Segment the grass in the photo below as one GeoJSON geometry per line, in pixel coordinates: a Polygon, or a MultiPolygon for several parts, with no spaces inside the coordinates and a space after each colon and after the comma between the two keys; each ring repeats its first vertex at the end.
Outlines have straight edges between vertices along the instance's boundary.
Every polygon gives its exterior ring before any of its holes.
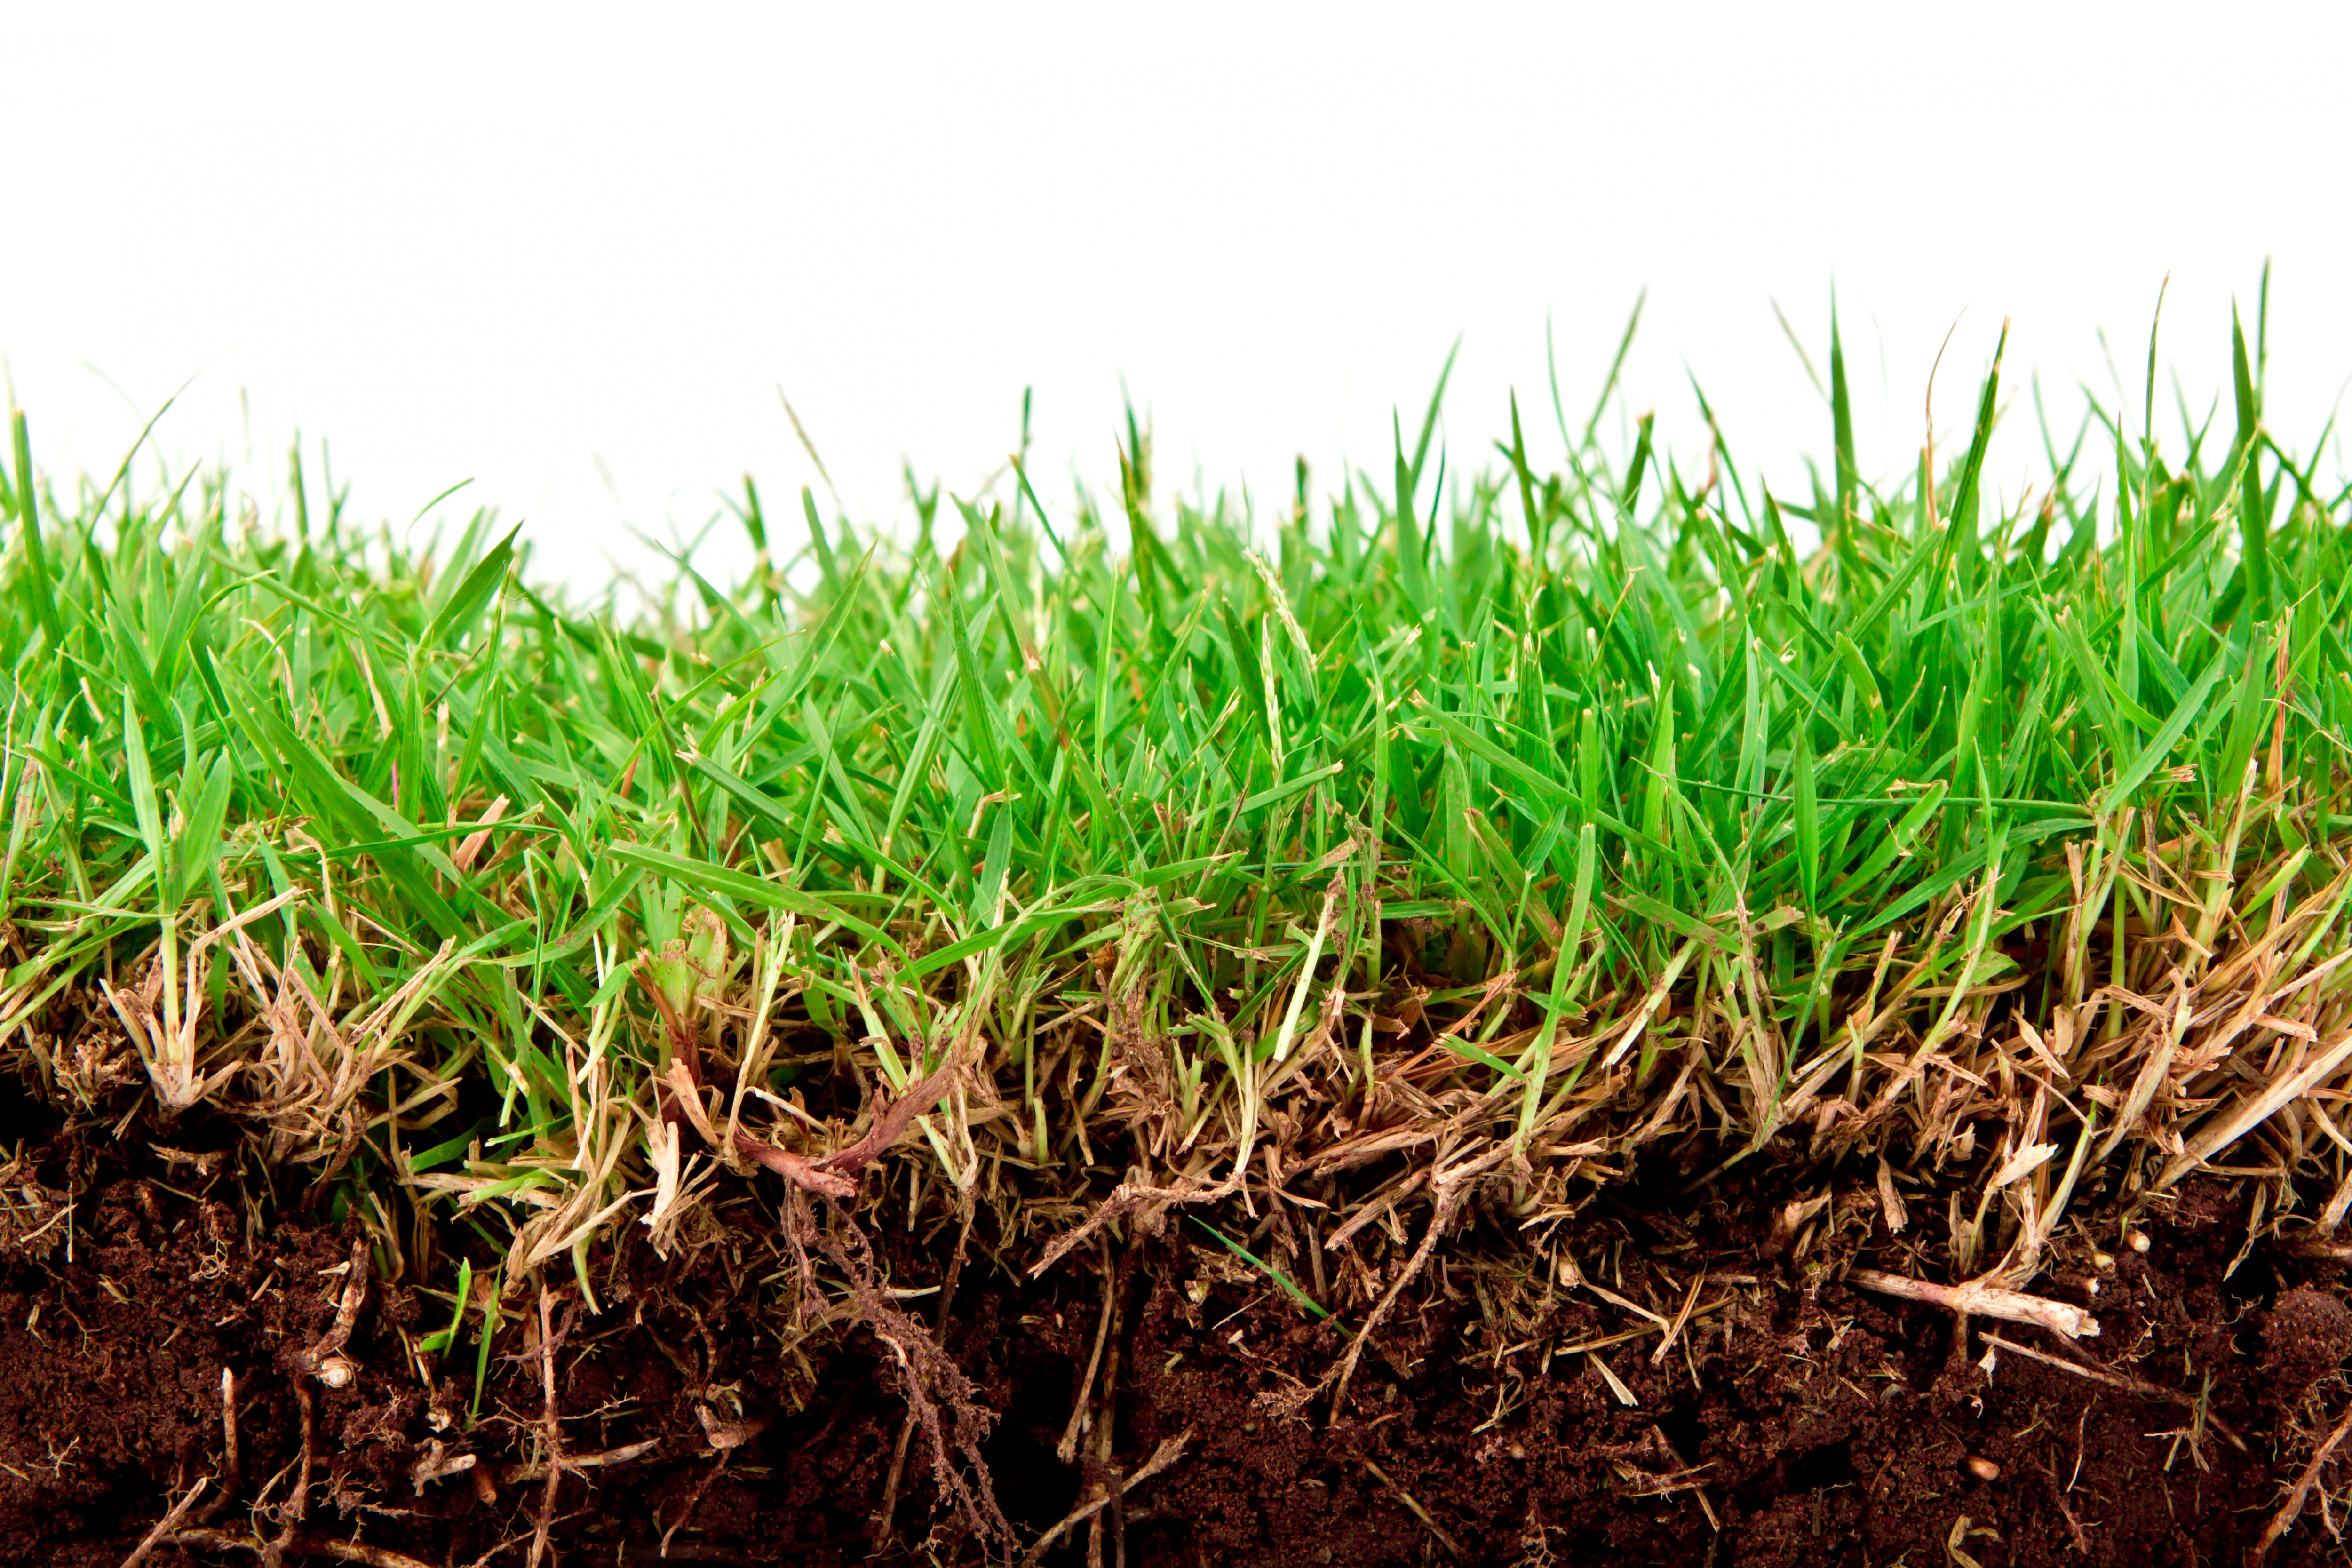
{"type": "Polygon", "coordinates": [[[599,1239],[643,1221],[661,1246],[690,1244],[719,1185],[817,1162],[924,1085],[899,1155],[862,1178],[868,1204],[987,1204],[1023,1262],[1083,1244],[1094,1222],[1238,1194],[1322,1193],[1226,1245],[1317,1310],[1377,1317],[1395,1292],[1315,1238],[1428,1207],[1421,1260],[1476,1185],[1534,1236],[1654,1150],[1700,1173],[1773,1146],[1816,1157],[1884,1154],[1905,1183],[1957,1179],[1951,1268],[2021,1283],[2080,1193],[2149,1194],[2207,1164],[2273,1184],[2270,1223],[2330,1231],[2352,1199],[2346,1024],[2348,497],[2326,490],[2263,423],[2260,318],[2225,404],[2160,442],[2149,400],[2043,437],[2049,473],[2027,498],[1991,494],[1983,458],[2005,404],[1996,354],[1968,442],[1865,484],[1835,335],[1828,351],[1831,461],[1802,495],[1769,494],[1717,444],[1680,463],[1622,413],[1614,370],[1589,417],[1528,432],[1515,404],[1495,463],[1475,474],[1434,447],[1435,401],[1381,475],[1352,474],[1269,518],[1158,492],[1148,435],[1129,422],[1116,496],[1045,508],[1025,476],[985,503],[919,490],[912,541],[861,532],[802,493],[797,519],[773,519],[749,479],[732,506],[759,556],[741,584],[712,584],[684,562],[642,613],[533,588],[522,543],[479,516],[443,550],[362,530],[294,463],[289,526],[262,528],[223,472],[44,490],[17,417],[0,613],[5,706],[0,1054],[65,1111],[166,1143],[237,1136],[366,1218],[394,1273],[461,1246],[509,1289],[566,1257],[592,1293],[599,1239]]]}

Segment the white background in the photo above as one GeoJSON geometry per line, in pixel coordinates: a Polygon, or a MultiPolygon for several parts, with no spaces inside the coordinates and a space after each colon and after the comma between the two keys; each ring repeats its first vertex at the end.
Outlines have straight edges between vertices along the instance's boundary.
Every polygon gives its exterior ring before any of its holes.
{"type": "Polygon", "coordinates": [[[1736,458],[1788,490],[1828,444],[1829,416],[1774,318],[1776,300],[1823,364],[1832,285],[1841,301],[1867,470],[1895,474],[1916,459],[1929,363],[1956,320],[1935,414],[1958,440],[2000,321],[2012,317],[2011,423],[1991,478],[2014,497],[2039,462],[2027,372],[2070,422],[2084,383],[2115,395],[2101,327],[2137,419],[2153,306],[2169,272],[2162,348],[2198,411],[2228,390],[2228,317],[2273,257],[2271,424],[2308,450],[2352,369],[2347,90],[2352,7],[2244,5],[1372,6],[514,6],[250,7],[7,4],[0,34],[0,338],[45,470],[110,476],[149,414],[194,378],[158,433],[163,458],[246,462],[266,509],[278,500],[291,432],[325,439],[359,515],[401,526],[446,487],[528,523],[540,570],[593,586],[643,553],[627,527],[667,538],[701,527],[747,468],[782,517],[814,474],[778,405],[788,392],[856,519],[904,522],[899,462],[970,495],[1015,444],[1023,388],[1035,388],[1034,473],[1056,508],[1078,479],[1114,494],[1122,380],[1156,427],[1162,476],[1286,503],[1297,452],[1328,493],[1342,458],[1384,472],[1392,408],[1413,420],[1454,337],[1464,342],[1444,426],[1454,471],[1486,461],[1516,388],[1538,458],[1557,458],[1544,366],[1548,320],[1571,419],[1581,419],[1637,291],[1650,289],[1628,382],[1695,467],[1693,374],[1714,401],[1736,458]]]}

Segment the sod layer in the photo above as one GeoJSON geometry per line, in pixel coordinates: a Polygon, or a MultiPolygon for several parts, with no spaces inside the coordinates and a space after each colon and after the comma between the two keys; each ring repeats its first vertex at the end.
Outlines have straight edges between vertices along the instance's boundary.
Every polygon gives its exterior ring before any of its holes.
{"type": "Polygon", "coordinates": [[[1997,354],[1968,431],[1874,481],[1856,456],[1838,341],[1823,389],[1832,461],[1800,496],[1745,476],[1726,444],[1675,462],[1614,395],[1532,437],[1515,406],[1491,477],[1447,462],[1433,402],[1383,477],[1300,478],[1280,516],[1157,491],[1146,432],[1126,431],[1116,497],[1045,507],[1019,465],[988,495],[916,490],[913,538],[862,534],[805,493],[788,530],[749,482],[731,504],[757,560],[730,584],[675,561],[657,580],[583,605],[538,583],[520,538],[478,516],[444,548],[360,528],[295,458],[276,526],[220,471],[45,487],[16,420],[0,635],[9,686],[0,788],[0,1057],[23,1095],[0,1226],[26,1337],[151,1303],[94,1260],[136,1242],[194,1297],[233,1278],[255,1344],[186,1331],[144,1351],[175,1468],[121,1458],[79,1494],[32,1408],[0,1458],[28,1520],[93,1495],[166,1553],[552,1557],[650,1549],[679,1519],[793,1516],[794,1541],[960,1558],[1192,1552],[1197,1560],[1535,1560],[1556,1551],[1766,1552],[1756,1521],[1800,1507],[1820,1552],[1980,1563],[2332,1545],[2347,1415],[2332,1286],[2351,1188],[2345,970],[2347,503],[2263,424],[2259,308],[2221,420],[2095,406],[2016,496],[1985,465],[2004,405],[1997,354]],[[834,1419],[890,1448],[839,1507],[761,1489],[834,1419]],[[1979,1508],[2020,1509],[2069,1417],[2078,1442],[2029,1544],[1979,1508]],[[273,1469],[230,1448],[220,1367],[249,1385],[273,1469]],[[1891,1496],[1930,1510],[1934,1537],[1887,1534],[1891,1496]],[[375,1468],[330,1486],[334,1453],[376,1443],[375,1468]],[[591,1487],[627,1475],[627,1506],[582,1516],[591,1487]],[[464,1496],[504,1535],[447,1534],[464,1496]]]}

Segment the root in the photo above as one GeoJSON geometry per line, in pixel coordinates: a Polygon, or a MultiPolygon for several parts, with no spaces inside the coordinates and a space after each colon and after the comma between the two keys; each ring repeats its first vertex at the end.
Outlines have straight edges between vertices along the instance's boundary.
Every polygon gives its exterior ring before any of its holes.
{"type": "Polygon", "coordinates": [[[1358,1330],[1338,1372],[1331,1408],[1335,1418],[1343,1410],[1346,1395],[1364,1348],[1372,1342],[1373,1333],[1409,1286],[1423,1271],[1436,1246],[1468,1197],[1472,1183],[1502,1157],[1506,1150],[1498,1146],[1434,1176],[1433,1185],[1436,1194],[1435,1209],[1421,1241],[1403,1270],[1358,1330]]]}
{"type": "Polygon", "coordinates": [[[1442,1527],[1426,1508],[1411,1493],[1396,1482],[1375,1462],[1367,1458],[1359,1461],[1367,1471],[1406,1507],[1455,1562],[1465,1562],[1467,1557],[1458,1542],[1442,1527]]]}
{"type": "Polygon", "coordinates": [[[659,1545],[659,1556],[667,1558],[671,1542],[675,1536],[691,1521],[709,1487],[725,1467],[731,1455],[731,1448],[719,1449],[716,1461],[696,1485],[677,1519],[664,1531],[659,1545]]]}
{"type": "MultiPolygon", "coordinates": [[[[713,1452],[726,1453],[756,1438],[772,1424],[772,1414],[768,1414],[731,1420],[715,1415],[709,1404],[697,1403],[696,1415],[704,1431],[706,1443],[713,1452]]],[[[656,1445],[651,1441],[633,1447],[626,1458],[656,1445]]],[[[599,1462],[618,1462],[604,1456],[596,1456],[599,1462]]],[[[580,1465],[589,1462],[583,1459],[573,1462],[580,1465]]]]}
{"type": "Polygon", "coordinates": [[[500,1477],[507,1484],[517,1485],[543,1479],[557,1468],[567,1473],[616,1466],[632,1461],[661,1447],[662,1439],[654,1437],[598,1453],[562,1455],[560,1466],[550,1464],[546,1458],[506,1468],[500,1477]]]}
{"type": "MultiPolygon", "coordinates": [[[[242,1488],[241,1458],[237,1426],[236,1382],[233,1370],[224,1365],[220,1377],[222,1406],[223,1459],[218,1486],[203,1506],[176,1523],[207,1524],[242,1488]]],[[[131,1561],[133,1564],[140,1559],[135,1555],[131,1561]]]]}
{"type": "Polygon", "coordinates": [[[427,1454],[410,1468],[410,1476],[415,1494],[421,1497],[429,1484],[454,1475],[469,1473],[477,1468],[478,1458],[471,1453],[449,1454],[444,1442],[438,1436],[429,1440],[427,1454]]]}
{"type": "Polygon", "coordinates": [[[124,1561],[121,1568],[139,1568],[158,1543],[180,1526],[209,1484],[209,1478],[199,1478],[168,1512],[148,1533],[124,1561]]]}
{"type": "Polygon", "coordinates": [[[353,1240],[347,1263],[345,1283],[335,1317],[326,1332],[291,1356],[293,1370],[335,1387],[348,1384],[354,1369],[341,1353],[352,1336],[365,1299],[368,1282],[369,1250],[364,1237],[353,1240]]]}
{"type": "Polygon", "coordinates": [[[293,1494],[287,1504],[278,1535],[271,1542],[256,1543],[264,1568],[281,1568],[285,1553],[291,1551],[299,1552],[297,1526],[305,1521],[313,1459],[316,1417],[314,1396],[307,1383],[297,1382],[295,1386],[300,1415],[300,1447],[297,1480],[293,1494]]]}
{"type": "MultiPolygon", "coordinates": [[[[889,1544],[894,1526],[896,1510],[907,1457],[917,1421],[911,1408],[902,1422],[896,1442],[880,1507],[877,1513],[871,1539],[874,1552],[878,1553],[889,1544]]],[[[963,1195],[961,1225],[933,1311],[933,1333],[943,1342],[947,1319],[955,1297],[976,1211],[968,1193],[963,1195]]]]}
{"type": "Polygon", "coordinates": [[[1866,1268],[1853,1268],[1846,1277],[1847,1282],[1860,1289],[1943,1308],[1957,1314],[1990,1317],[2048,1329],[2067,1338],[2095,1337],[2101,1332],[2097,1320],[2083,1309],[1974,1280],[1957,1285],[1943,1285],[1866,1268]]]}
{"type": "Polygon", "coordinates": [[[539,1294],[540,1354],[543,1398],[542,1439],[544,1446],[545,1481],[529,1556],[530,1568],[539,1568],[545,1562],[561,1481],[566,1467],[562,1447],[554,1369],[555,1337],[552,1322],[552,1294],[542,1282],[539,1294]]]}
{"type": "Polygon", "coordinates": [[[819,1232],[819,1244],[843,1274],[858,1316],[891,1351],[899,1366],[902,1394],[927,1440],[936,1482],[965,1526],[983,1541],[993,1538],[1011,1543],[1014,1532],[995,1500],[991,1475],[979,1447],[995,1417],[977,1402],[975,1386],[930,1331],[890,1303],[881,1293],[867,1237],[837,1204],[833,1210],[834,1224],[819,1232]],[[955,1463],[960,1457],[971,1478],[955,1463]]]}
{"type": "Polygon", "coordinates": [[[874,1527],[873,1546],[877,1552],[888,1543],[894,1525],[897,1504],[912,1436],[918,1422],[910,1409],[902,1420],[893,1450],[891,1463],[887,1475],[881,1504],[877,1512],[874,1527]]]}
{"type": "Polygon", "coordinates": [[[1234,1173],[1219,1183],[1202,1186],[1160,1187],[1145,1184],[1121,1183],[1087,1219],[1055,1238],[1027,1272],[1032,1279],[1040,1278],[1056,1263],[1109,1225],[1148,1204],[1189,1205],[1222,1201],[1240,1189],[1242,1165],[1237,1162],[1234,1173]]]}
{"type": "Polygon", "coordinates": [[[1106,1488],[1079,1505],[1040,1537],[1022,1560],[1023,1568],[1033,1568],[1045,1552],[1071,1530],[1123,1500],[1124,1495],[1160,1475],[1181,1459],[1196,1430],[1189,1426],[1177,1436],[1163,1441],[1137,1473],[1106,1488]]]}
{"type": "Polygon", "coordinates": [[[216,1506],[236,1491],[241,1484],[241,1459],[237,1424],[236,1381],[233,1370],[224,1365],[221,1375],[222,1418],[224,1443],[224,1463],[221,1492],[213,1506],[216,1506]]]}
{"type": "MultiPolygon", "coordinates": [[[[2069,1361],[1988,1332],[1984,1339],[1989,1345],[2066,1371],[2084,1378],[2142,1398],[2193,1408],[2200,1403],[2193,1395],[2102,1367],[2069,1361]]],[[[2242,1453],[2248,1451],[2247,1445],[2221,1418],[2208,1412],[2204,1422],[2242,1453]]]]}
{"type": "Polygon", "coordinates": [[[1112,1325],[1118,1282],[1106,1248],[1104,1269],[1104,1295],[1092,1350],[1083,1375],[1068,1423],[1055,1447],[1056,1458],[1066,1466],[1075,1462],[1077,1446],[1089,1407],[1094,1380],[1100,1366],[1112,1325]]]}
{"type": "Polygon", "coordinates": [[[267,1563],[277,1553],[289,1552],[358,1564],[362,1568],[431,1568],[419,1560],[395,1551],[326,1537],[286,1534],[268,1543],[254,1537],[206,1528],[177,1531],[171,1538],[172,1543],[213,1552],[241,1552],[257,1554],[267,1563]]]}
{"type": "Polygon", "coordinates": [[[1123,1568],[1126,1561],[1123,1499],[1125,1485],[1113,1462],[1122,1344],[1120,1304],[1125,1285],[1122,1271],[1106,1251],[1106,1267],[1109,1280],[1111,1313],[1107,1357],[1093,1434],[1096,1488],[1107,1500],[1107,1507],[1090,1524],[1087,1555],[1087,1568],[1102,1568],[1106,1535],[1110,1540],[1115,1563],[1123,1568]]]}
{"type": "Polygon", "coordinates": [[[2312,1489],[2327,1460],[2352,1429],[2352,1408],[2348,1410],[2312,1457],[2282,1506],[2266,1526],[2250,1557],[2250,1563],[2259,1566],[2272,1547],[2284,1535],[2303,1511],[2312,1489]]]}

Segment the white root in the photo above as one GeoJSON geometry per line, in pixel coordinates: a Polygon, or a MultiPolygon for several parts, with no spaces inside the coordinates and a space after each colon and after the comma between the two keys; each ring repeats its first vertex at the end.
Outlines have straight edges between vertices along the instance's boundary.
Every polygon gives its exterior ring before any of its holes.
{"type": "Polygon", "coordinates": [[[428,1440],[428,1452],[411,1468],[411,1476],[416,1494],[422,1496],[427,1485],[449,1476],[473,1471],[478,1461],[477,1455],[470,1453],[449,1454],[444,1442],[436,1437],[428,1440]]]}
{"type": "Polygon", "coordinates": [[[357,1363],[341,1352],[351,1338],[365,1300],[368,1283],[368,1248],[364,1238],[354,1240],[345,1268],[345,1281],[333,1322],[320,1337],[299,1353],[296,1363],[329,1388],[347,1387],[358,1374],[357,1363]]]}
{"type": "MultiPolygon", "coordinates": [[[[558,1468],[568,1473],[625,1464],[660,1447],[661,1439],[645,1440],[598,1453],[577,1454],[567,1451],[562,1455],[558,1468]]],[[[544,1480],[551,1471],[548,1461],[543,1458],[506,1466],[499,1474],[508,1485],[520,1485],[535,1480],[544,1480]]]]}
{"type": "Polygon", "coordinates": [[[199,1478],[175,1503],[163,1519],[151,1530],[123,1563],[122,1568],[140,1568],[156,1546],[179,1527],[210,1483],[211,1478],[199,1478]]]}
{"type": "Polygon", "coordinates": [[[1846,1281],[1864,1289],[1939,1307],[1957,1313],[1994,1318],[2027,1325],[2045,1327],[2070,1339],[2099,1336],[2100,1327],[2093,1314],[2073,1305],[2029,1295],[1979,1280],[1948,1286],[1858,1268],[1848,1274],[1846,1281]]]}

